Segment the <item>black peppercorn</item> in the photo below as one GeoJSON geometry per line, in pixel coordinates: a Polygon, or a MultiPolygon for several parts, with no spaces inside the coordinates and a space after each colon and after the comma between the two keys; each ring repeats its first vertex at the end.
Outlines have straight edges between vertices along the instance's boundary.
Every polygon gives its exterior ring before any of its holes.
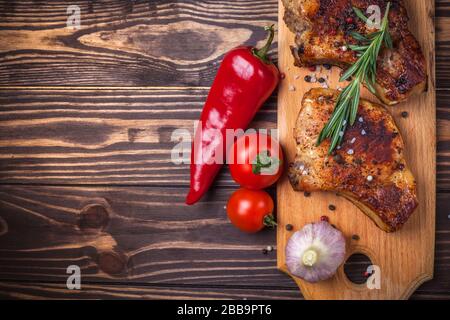
{"type": "Polygon", "coordinates": [[[333,157],[333,158],[335,162],[339,164],[343,164],[344,162],[344,161],[341,155],[337,154],[333,157]]]}
{"type": "Polygon", "coordinates": [[[358,240],[361,238],[357,235],[355,233],[353,236],[352,234],[352,239],[357,241],[358,240]]]}
{"type": "Polygon", "coordinates": [[[329,208],[330,211],[335,211],[336,210],[336,206],[332,204],[330,204],[328,208],[329,208]]]}
{"type": "Polygon", "coordinates": [[[304,78],[305,81],[307,82],[311,82],[312,77],[310,75],[306,75],[304,78]]]}
{"type": "Polygon", "coordinates": [[[288,231],[292,231],[293,229],[293,225],[289,224],[286,225],[286,230],[288,231]]]}
{"type": "Polygon", "coordinates": [[[304,193],[305,198],[306,197],[310,197],[311,193],[306,191],[304,193]]]}
{"type": "Polygon", "coordinates": [[[305,51],[305,49],[303,45],[301,45],[297,50],[299,54],[303,54],[305,51]]]}
{"type": "Polygon", "coordinates": [[[318,79],[319,84],[320,83],[324,83],[325,81],[325,79],[321,77],[321,78],[318,79]]]}
{"type": "Polygon", "coordinates": [[[403,118],[407,118],[409,114],[408,113],[407,111],[403,111],[401,114],[401,115],[403,118]]]}
{"type": "Polygon", "coordinates": [[[323,67],[327,70],[329,70],[333,67],[329,64],[324,64],[323,67]]]}
{"type": "Polygon", "coordinates": [[[265,255],[269,254],[268,253],[268,251],[265,247],[263,250],[262,248],[262,253],[265,255]]]}

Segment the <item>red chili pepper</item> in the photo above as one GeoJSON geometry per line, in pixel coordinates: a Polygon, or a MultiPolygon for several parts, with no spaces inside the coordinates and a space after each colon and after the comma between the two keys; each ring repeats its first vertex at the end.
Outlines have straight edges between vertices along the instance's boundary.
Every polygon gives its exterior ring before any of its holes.
{"type": "Polygon", "coordinates": [[[223,164],[227,149],[234,141],[226,141],[226,129],[246,129],[258,110],[269,97],[277,86],[280,79],[278,68],[268,59],[267,54],[274,37],[274,30],[272,26],[264,28],[269,32],[269,38],[265,46],[260,49],[249,47],[239,47],[232,50],[225,55],[209,93],[200,118],[201,122],[196,132],[192,147],[190,171],[191,169],[190,190],[185,202],[190,205],[196,203],[208,190],[223,164]]]}

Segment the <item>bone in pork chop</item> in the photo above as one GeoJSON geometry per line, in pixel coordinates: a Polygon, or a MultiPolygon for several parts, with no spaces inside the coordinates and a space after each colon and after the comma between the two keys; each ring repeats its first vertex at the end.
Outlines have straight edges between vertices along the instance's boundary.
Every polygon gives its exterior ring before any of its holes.
{"type": "Polygon", "coordinates": [[[378,30],[369,29],[365,22],[358,18],[351,7],[358,7],[363,13],[371,5],[379,5],[383,14],[388,2],[391,2],[391,8],[389,12],[389,29],[393,43],[393,49],[383,48],[378,58],[375,89],[378,97],[381,101],[389,105],[393,105],[406,100],[411,95],[425,90],[427,81],[426,62],[420,47],[417,41],[408,29],[408,16],[402,0],[283,0],[285,11],[284,20],[291,31],[296,34],[295,45],[292,49],[296,65],[302,67],[320,64],[330,64],[345,68],[354,63],[358,58],[355,52],[347,48],[347,44],[357,44],[356,40],[349,34],[353,31],[366,35],[378,30]]]}
{"type": "Polygon", "coordinates": [[[387,232],[397,231],[407,220],[417,206],[416,185],[414,177],[408,168],[404,156],[404,143],[391,115],[384,107],[361,99],[358,113],[357,122],[346,130],[340,149],[335,151],[333,155],[328,155],[330,141],[326,140],[317,147],[317,139],[321,130],[332,113],[336,98],[339,92],[331,89],[319,89],[315,88],[305,94],[294,132],[294,137],[297,144],[297,154],[294,162],[290,165],[288,175],[293,188],[298,191],[306,191],[310,192],[319,190],[334,191],[350,200],[375,222],[382,229],[387,232]]]}

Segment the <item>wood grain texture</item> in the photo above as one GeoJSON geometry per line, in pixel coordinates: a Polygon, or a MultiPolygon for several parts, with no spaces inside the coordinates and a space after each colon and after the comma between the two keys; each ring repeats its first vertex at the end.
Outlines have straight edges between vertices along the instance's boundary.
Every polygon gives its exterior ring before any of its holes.
{"type": "Polygon", "coordinates": [[[166,300],[170,299],[183,300],[213,300],[217,299],[224,300],[273,300],[277,299],[290,300],[301,300],[302,298],[296,291],[285,289],[255,288],[236,288],[220,287],[212,288],[185,286],[181,287],[173,286],[150,286],[118,285],[108,284],[104,285],[92,284],[82,285],[82,290],[68,290],[65,285],[49,283],[30,283],[4,282],[0,284],[0,299],[109,299],[162,299],[166,300]]]}
{"type": "MultiPolygon", "coordinates": [[[[198,118],[209,90],[200,88],[143,88],[137,89],[8,89],[0,90],[0,183],[92,184],[189,186],[189,171],[187,165],[174,165],[171,160],[171,151],[179,142],[177,138],[172,142],[171,135],[175,129],[193,130],[194,123],[198,118]]],[[[438,160],[437,185],[439,191],[450,191],[450,90],[437,91],[437,112],[438,160]]],[[[276,127],[277,111],[276,97],[272,96],[258,113],[250,127],[272,129],[276,127]]],[[[230,186],[234,184],[227,170],[223,170],[216,183],[220,186],[230,186]]],[[[400,113],[407,108],[399,107],[395,113],[400,113]]]]}
{"type": "MultiPolygon", "coordinates": [[[[0,27],[2,38],[0,45],[0,86],[146,86],[174,85],[183,86],[210,86],[223,54],[232,47],[239,44],[252,45],[256,42],[261,42],[265,35],[261,26],[277,22],[277,0],[246,1],[238,0],[203,1],[189,0],[111,0],[97,1],[81,0],[77,2],[81,10],[81,30],[66,29],[68,3],[64,1],[0,0],[0,27]]],[[[448,0],[437,0],[437,49],[436,54],[438,63],[442,63],[442,68],[437,68],[437,81],[440,87],[450,88],[450,67],[444,62],[450,60],[449,47],[450,33],[447,27],[450,22],[448,0]]]]}
{"type": "MultiPolygon", "coordinates": [[[[285,229],[285,224],[292,224],[295,230],[301,229],[305,224],[320,221],[320,217],[327,211],[328,204],[333,203],[342,210],[338,219],[332,221],[343,233],[347,240],[347,257],[355,253],[362,253],[368,256],[373,263],[381,268],[381,290],[370,290],[364,285],[357,285],[349,281],[341,265],[334,277],[328,280],[313,284],[294,277],[304,296],[309,299],[408,299],[423,282],[431,279],[433,275],[435,236],[435,210],[436,166],[435,154],[436,142],[435,65],[434,54],[435,50],[434,31],[434,0],[405,2],[410,18],[410,28],[420,43],[426,59],[429,78],[427,92],[412,98],[398,106],[388,108],[395,119],[406,145],[406,158],[417,182],[419,206],[402,229],[394,233],[389,234],[376,227],[374,223],[351,203],[331,193],[317,192],[310,197],[304,197],[302,193],[294,191],[286,177],[278,185],[277,194],[278,210],[277,244],[279,249],[277,253],[277,264],[279,269],[287,272],[284,249],[292,233],[285,229]],[[400,112],[406,108],[409,112],[408,121],[401,120],[400,112]],[[361,238],[357,242],[351,238],[354,234],[361,238]]],[[[289,162],[293,162],[297,150],[293,134],[303,94],[312,87],[302,80],[310,71],[304,68],[300,69],[293,66],[294,62],[290,47],[294,42],[294,36],[283,22],[284,9],[280,0],[279,27],[279,66],[281,71],[285,72],[287,80],[281,84],[278,95],[278,124],[280,139],[289,162]],[[295,91],[288,90],[293,85],[297,87],[295,91]],[[299,75],[299,79],[295,81],[295,75],[299,75]]],[[[334,68],[329,81],[330,88],[337,88],[340,69],[334,68]]],[[[366,92],[362,95],[376,103],[376,98],[366,92]]]]}
{"type": "Polygon", "coordinates": [[[275,244],[275,230],[269,230],[253,235],[244,234],[232,226],[228,221],[224,207],[232,189],[217,189],[198,205],[189,207],[184,204],[184,195],[179,188],[117,188],[0,186],[0,210],[4,229],[9,230],[0,237],[0,279],[46,281],[63,281],[67,278],[66,267],[72,264],[80,265],[84,282],[98,282],[119,281],[129,283],[150,283],[235,285],[292,287],[292,281],[287,277],[282,276],[276,268],[275,253],[264,255],[262,249],[275,244]]]}
{"type": "MultiPolygon", "coordinates": [[[[303,300],[297,290],[287,289],[251,288],[233,288],[221,287],[211,288],[183,286],[183,287],[170,286],[166,287],[158,286],[142,286],[103,284],[99,285],[92,284],[82,285],[82,290],[68,290],[64,285],[51,283],[0,282],[0,299],[32,299],[36,300],[47,299],[155,299],[170,299],[183,300],[187,299],[200,300],[223,299],[244,300],[269,300],[273,299],[294,300],[303,300]]],[[[417,291],[411,299],[418,300],[422,299],[445,300],[450,299],[450,294],[447,292],[425,292],[417,291]]]]}
{"type": "MultiPolygon", "coordinates": [[[[0,161],[0,298],[236,298],[300,298],[297,287],[292,280],[276,270],[275,251],[266,256],[261,253],[262,248],[275,242],[275,233],[267,231],[253,238],[235,231],[226,221],[223,208],[233,185],[226,169],[218,180],[216,186],[199,206],[187,210],[182,201],[188,178],[187,167],[170,165],[170,150],[176,143],[169,138],[173,128],[189,128],[198,115],[222,56],[232,45],[262,43],[266,35],[260,26],[277,22],[277,0],[230,0],[226,1],[190,0],[128,0],[76,1],[81,9],[81,31],[66,29],[67,1],[0,0],[0,161]],[[64,290],[67,265],[80,263],[86,276],[82,293],[64,290]],[[214,243],[214,248],[202,248],[203,242],[214,243]],[[174,262],[174,253],[182,258],[174,262]]],[[[438,194],[436,236],[435,277],[417,290],[412,299],[448,299],[450,290],[449,263],[450,197],[450,133],[449,129],[450,81],[449,47],[450,39],[450,0],[436,0],[436,47],[438,102],[438,190],[445,193],[438,194]]],[[[276,128],[276,97],[272,97],[259,114],[252,127],[276,128]]],[[[276,61],[276,44],[272,51],[276,61]]]]}
{"type": "Polygon", "coordinates": [[[261,26],[276,22],[276,0],[244,1],[240,0],[206,1],[187,0],[183,1],[155,0],[142,0],[138,1],[118,0],[96,1],[82,0],[75,2],[81,8],[81,29],[67,28],[68,15],[66,10],[69,4],[65,1],[19,1],[1,0],[0,5],[0,24],[2,39],[0,43],[0,85],[6,86],[17,85],[63,86],[74,85],[103,86],[209,86],[225,52],[238,45],[252,45],[265,39],[265,32],[261,26]]]}
{"type": "MultiPolygon", "coordinates": [[[[63,286],[67,278],[66,268],[70,265],[77,265],[81,268],[83,284],[104,285],[113,282],[122,286],[135,286],[148,285],[159,286],[172,285],[251,289],[255,291],[262,289],[293,290],[298,296],[298,288],[291,279],[276,269],[276,250],[264,256],[262,249],[269,245],[276,245],[276,235],[273,229],[254,235],[244,234],[234,229],[227,220],[224,207],[232,189],[218,189],[215,194],[193,207],[186,208],[178,188],[118,187],[62,187],[40,186],[12,186],[2,185],[0,189],[0,281],[31,281],[31,284],[50,282],[63,286]]],[[[443,294],[450,291],[450,276],[448,272],[450,255],[450,219],[446,216],[450,209],[450,194],[440,194],[437,199],[442,212],[437,215],[435,277],[432,281],[425,283],[417,292],[419,298],[421,294],[443,294]]],[[[337,210],[329,215],[333,222],[338,222],[340,215],[345,213],[343,207],[337,206],[337,210]]],[[[355,277],[360,276],[357,260],[354,268],[350,268],[350,276],[355,277]]]]}
{"type": "MultiPolygon", "coordinates": [[[[198,119],[208,91],[204,89],[154,88],[155,89],[96,90],[0,90],[0,183],[94,184],[189,186],[189,165],[175,165],[171,159],[171,150],[180,143],[179,136],[172,137],[174,130],[187,130],[193,136],[194,123],[198,119]]],[[[276,98],[272,97],[256,116],[250,127],[270,129],[276,127],[276,98]]],[[[233,185],[230,175],[227,170],[217,181],[217,185],[233,185]]],[[[190,142],[186,140],[184,149],[189,159],[190,142]]]]}

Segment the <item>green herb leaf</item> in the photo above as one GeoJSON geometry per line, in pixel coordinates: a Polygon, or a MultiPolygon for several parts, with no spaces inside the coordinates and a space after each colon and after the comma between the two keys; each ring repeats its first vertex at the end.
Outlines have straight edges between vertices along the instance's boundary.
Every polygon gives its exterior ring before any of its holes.
{"type": "Polygon", "coordinates": [[[368,22],[368,19],[360,9],[356,7],[353,7],[353,10],[358,17],[366,23],[368,22]]]}
{"type": "MultiPolygon", "coordinates": [[[[391,49],[393,45],[389,30],[389,23],[388,19],[390,7],[390,1],[386,7],[380,30],[368,35],[362,35],[356,32],[349,33],[353,38],[361,43],[357,45],[349,44],[348,47],[352,50],[357,52],[358,60],[344,72],[339,81],[352,80],[340,93],[337,99],[332,115],[320,133],[316,144],[319,145],[326,139],[330,138],[331,141],[329,151],[329,155],[341,143],[348,125],[353,125],[356,119],[360,100],[360,84],[364,84],[372,93],[375,93],[375,87],[378,56],[383,45],[391,49]]],[[[354,7],[353,9],[356,15],[367,24],[368,19],[359,8],[354,7]]]]}

